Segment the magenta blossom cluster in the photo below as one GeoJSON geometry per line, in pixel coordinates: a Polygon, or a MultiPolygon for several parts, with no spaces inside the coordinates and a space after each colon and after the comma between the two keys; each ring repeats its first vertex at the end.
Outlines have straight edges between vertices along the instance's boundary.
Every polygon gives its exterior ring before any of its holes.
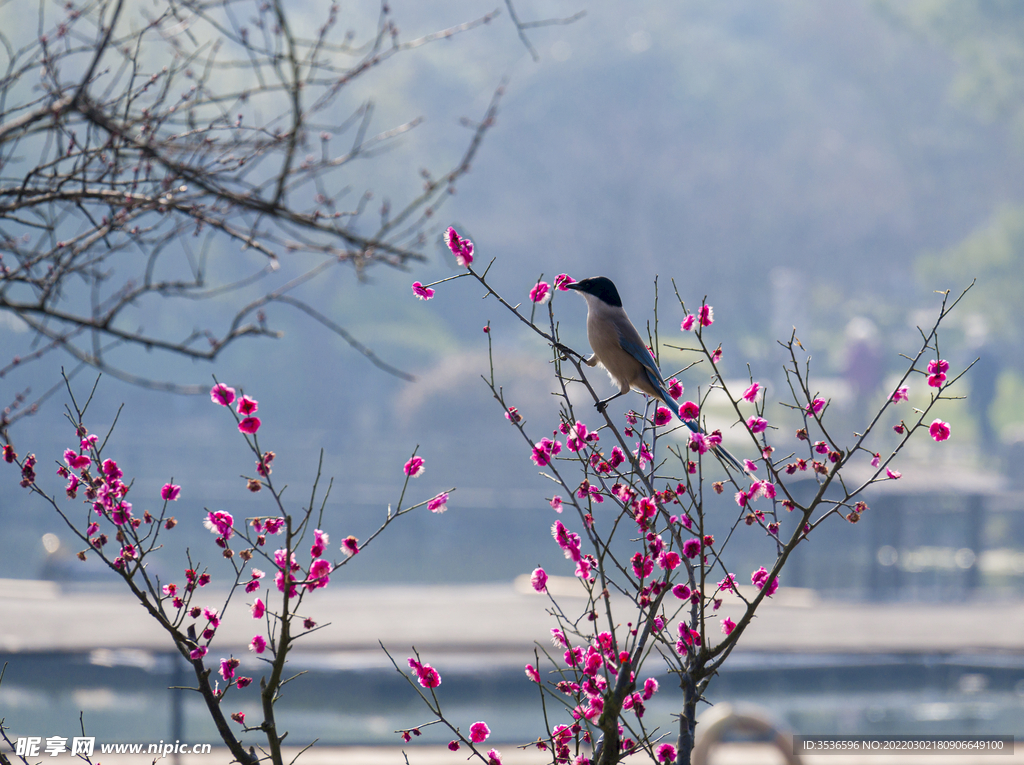
{"type": "Polygon", "coordinates": [[[473,261],[473,255],[474,247],[472,241],[462,238],[453,227],[449,227],[445,233],[445,242],[455,257],[458,264],[462,267],[468,267],[473,261]]]}
{"type": "Polygon", "coordinates": [[[411,657],[407,659],[408,664],[413,671],[422,687],[430,689],[437,688],[441,683],[441,678],[438,672],[428,664],[422,663],[416,659],[411,657]]]}
{"type": "MultiPolygon", "coordinates": [[[[241,419],[238,424],[239,431],[248,434],[255,434],[261,426],[261,420],[254,416],[258,408],[258,402],[251,397],[243,395],[238,401],[237,411],[241,419]]],[[[211,399],[214,403],[227,407],[236,400],[236,393],[234,389],[222,383],[218,383],[210,391],[211,399]]]]}

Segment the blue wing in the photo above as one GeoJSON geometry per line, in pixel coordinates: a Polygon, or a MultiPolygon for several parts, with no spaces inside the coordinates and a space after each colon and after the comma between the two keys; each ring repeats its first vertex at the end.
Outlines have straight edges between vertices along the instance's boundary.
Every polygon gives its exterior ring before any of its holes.
{"type": "MultiPolygon", "coordinates": [[[[650,351],[643,345],[620,335],[620,343],[623,348],[644,367],[644,371],[653,388],[659,392],[659,396],[665,405],[675,414],[676,418],[685,424],[691,431],[701,433],[705,432],[696,423],[681,418],[679,406],[672,398],[667,391],[664,379],[658,368],[650,351]]],[[[745,473],[745,469],[737,459],[720,445],[713,450],[738,470],[745,473]]]]}

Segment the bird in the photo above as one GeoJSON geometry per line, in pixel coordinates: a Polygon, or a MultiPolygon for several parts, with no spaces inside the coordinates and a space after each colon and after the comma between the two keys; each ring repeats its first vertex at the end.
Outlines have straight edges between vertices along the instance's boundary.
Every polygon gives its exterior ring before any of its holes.
{"type": "MultiPolygon", "coordinates": [[[[586,300],[588,308],[587,323],[587,336],[594,354],[583,360],[589,367],[603,366],[614,384],[620,388],[618,393],[597,402],[596,407],[602,413],[610,402],[634,389],[663,402],[681,422],[694,432],[705,433],[697,424],[681,417],[679,406],[667,391],[666,383],[652,355],[623,308],[620,296],[613,282],[605,276],[596,276],[565,284],[566,288],[576,291],[586,300]]],[[[743,467],[735,457],[719,446],[713,450],[738,470],[745,472],[743,467]]]]}

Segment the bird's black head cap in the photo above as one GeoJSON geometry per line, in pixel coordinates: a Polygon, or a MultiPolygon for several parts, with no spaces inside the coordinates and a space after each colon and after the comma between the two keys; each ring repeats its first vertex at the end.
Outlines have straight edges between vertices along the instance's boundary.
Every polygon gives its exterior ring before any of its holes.
{"type": "Polygon", "coordinates": [[[605,276],[597,276],[584,279],[566,286],[571,289],[581,292],[591,294],[612,306],[622,308],[622,303],[619,294],[613,282],[605,276]]]}

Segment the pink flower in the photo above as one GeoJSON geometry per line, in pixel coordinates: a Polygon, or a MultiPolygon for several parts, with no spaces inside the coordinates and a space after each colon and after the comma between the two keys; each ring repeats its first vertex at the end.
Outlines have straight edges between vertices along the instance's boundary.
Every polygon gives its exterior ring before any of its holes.
{"type": "Polygon", "coordinates": [[[900,401],[904,401],[909,400],[908,389],[906,386],[897,389],[892,395],[892,401],[895,403],[899,403],[900,401]]]}
{"type": "Polygon", "coordinates": [[[516,424],[522,421],[522,417],[515,406],[509,406],[505,414],[506,419],[507,419],[514,424],[516,424]]]}
{"type": "Polygon", "coordinates": [[[666,743],[659,746],[656,751],[656,757],[658,762],[667,763],[671,763],[675,761],[677,755],[677,751],[675,746],[666,743]]]}
{"type": "Polygon", "coordinates": [[[691,401],[687,401],[682,404],[680,408],[680,417],[685,420],[692,420],[698,418],[700,413],[699,406],[695,403],[691,401]]]}
{"type": "Polygon", "coordinates": [[[928,375],[942,374],[946,373],[950,367],[946,360],[937,359],[929,362],[927,369],[928,375]]]}
{"type": "Polygon", "coordinates": [[[742,395],[743,399],[749,402],[754,402],[761,389],[759,382],[754,382],[746,389],[742,395]]]}
{"type": "Polygon", "coordinates": [[[747,424],[752,433],[757,434],[764,432],[767,429],[768,425],[767,421],[762,417],[757,416],[753,416],[748,419],[747,424]]]}
{"type": "Polygon", "coordinates": [[[249,649],[250,650],[257,654],[262,654],[265,650],[267,646],[267,640],[261,635],[256,635],[250,640],[249,649]]]}
{"type": "Polygon", "coordinates": [[[548,576],[542,567],[534,570],[531,576],[531,584],[534,590],[538,592],[545,592],[548,576]]]}
{"type": "Polygon", "coordinates": [[[529,296],[532,302],[539,304],[545,304],[550,298],[550,287],[546,282],[540,281],[530,291],[529,296]]]}
{"type": "Polygon", "coordinates": [[[482,721],[479,721],[472,724],[470,730],[470,740],[474,743],[482,743],[490,736],[490,730],[486,723],[482,721]]]}
{"type": "Polygon", "coordinates": [[[494,749],[492,749],[487,752],[488,761],[487,765],[502,765],[501,753],[494,749]]]}
{"type": "Polygon", "coordinates": [[[423,474],[425,469],[424,464],[425,462],[423,458],[418,456],[414,456],[403,466],[404,474],[410,477],[417,477],[423,474]]]}
{"type": "Polygon", "coordinates": [[[555,288],[560,291],[568,291],[568,284],[574,283],[575,280],[566,274],[559,274],[554,281],[555,288]]]}
{"type": "Polygon", "coordinates": [[[886,473],[889,478],[893,480],[897,480],[903,476],[899,471],[894,470],[890,468],[886,468],[886,473]]]}
{"type": "Polygon", "coordinates": [[[938,419],[935,419],[929,428],[929,433],[936,442],[940,442],[949,439],[951,431],[949,424],[938,419]]]}
{"type": "Polygon", "coordinates": [[[447,245],[455,256],[458,264],[462,267],[467,267],[473,262],[473,244],[470,240],[461,238],[454,228],[449,227],[445,234],[445,240],[447,245]]]}
{"type": "Polygon", "coordinates": [[[656,426],[663,426],[669,423],[672,418],[670,410],[664,407],[658,407],[655,413],[654,421],[656,426]]]}
{"type": "Polygon", "coordinates": [[[436,291],[432,288],[423,286],[421,282],[415,281],[412,285],[412,291],[420,300],[430,300],[434,295],[436,291]]]}
{"type": "Polygon", "coordinates": [[[558,454],[561,450],[561,444],[559,441],[546,438],[542,438],[532,449],[531,458],[538,466],[542,467],[550,464],[552,457],[558,454]]]}
{"type": "Polygon", "coordinates": [[[692,330],[696,320],[695,316],[689,313],[683,320],[681,324],[681,331],[690,331],[692,330]]]}
{"type": "Polygon", "coordinates": [[[210,390],[211,400],[215,403],[224,406],[229,406],[235,399],[235,390],[223,384],[218,383],[210,390]]]}
{"type": "Polygon", "coordinates": [[[658,561],[660,567],[664,570],[671,571],[680,565],[681,561],[679,553],[674,551],[666,551],[661,554],[658,561]]]}
{"type": "Polygon", "coordinates": [[[245,417],[238,425],[239,432],[250,434],[255,434],[261,426],[261,420],[257,417],[245,417]]]}
{"type": "Polygon", "coordinates": [[[320,558],[326,550],[326,547],[329,543],[329,537],[328,533],[316,528],[314,531],[314,542],[310,550],[310,554],[311,558],[320,558]]]}
{"type": "Polygon", "coordinates": [[[228,513],[224,511],[218,511],[214,512],[209,512],[207,518],[202,524],[213,533],[223,537],[225,541],[231,537],[233,533],[233,517],[228,513]]]}
{"type": "Polygon", "coordinates": [[[540,679],[538,670],[530,664],[525,665],[525,672],[528,678],[532,681],[536,683],[540,683],[540,679]]]}
{"type": "Polygon", "coordinates": [[[318,588],[326,587],[330,580],[329,575],[333,569],[331,564],[327,559],[319,558],[310,565],[307,588],[311,590],[318,588]]]}
{"type": "Polygon", "coordinates": [[[705,305],[700,308],[697,315],[698,321],[702,327],[709,327],[713,322],[713,308],[709,305],[705,305]]]}
{"type": "Polygon", "coordinates": [[[254,619],[261,619],[265,613],[265,605],[261,599],[257,597],[251,607],[251,614],[254,619]]]}
{"type": "Polygon", "coordinates": [[[449,750],[454,752],[459,750],[460,746],[460,742],[457,740],[451,740],[448,745],[449,750]]]}
{"type": "Polygon", "coordinates": [[[644,683],[644,689],[642,695],[643,700],[650,700],[654,694],[659,690],[659,685],[656,679],[652,678],[647,678],[644,683]]]}
{"type": "MultiPolygon", "coordinates": [[[[681,600],[687,600],[690,596],[691,592],[688,586],[684,584],[677,584],[672,589],[673,595],[681,600]]],[[[694,556],[687,555],[687,557],[692,557],[694,556]]],[[[698,551],[699,549],[699,542],[698,544],[698,551]]],[[[695,539],[690,541],[696,541],[695,539]]]]}
{"type": "Polygon", "coordinates": [[[669,394],[674,400],[678,400],[684,392],[684,386],[675,378],[673,378],[667,382],[667,390],[669,394]]]}
{"type": "Polygon", "coordinates": [[[765,590],[768,597],[770,597],[778,590],[778,578],[773,579],[769,582],[768,578],[769,574],[763,566],[751,574],[751,580],[752,584],[760,589],[765,590]]]}
{"type": "Polygon", "coordinates": [[[220,664],[220,673],[225,681],[230,681],[234,679],[235,675],[235,670],[239,664],[239,660],[232,657],[229,659],[221,659],[220,664]]]}
{"type": "Polygon", "coordinates": [[[689,438],[689,446],[690,450],[702,455],[708,451],[709,447],[707,440],[704,434],[699,432],[691,432],[689,438]]]}
{"type": "Polygon", "coordinates": [[[942,372],[931,375],[928,376],[928,383],[930,387],[941,388],[946,380],[946,375],[942,372]]]}
{"type": "Polygon", "coordinates": [[[199,646],[191,651],[190,652],[190,658],[193,660],[198,660],[203,658],[206,654],[208,650],[206,646],[199,646]]]}
{"type": "Polygon", "coordinates": [[[748,459],[744,459],[744,465],[745,469],[748,473],[752,473],[758,470],[757,465],[752,461],[748,459]]]}
{"type": "Polygon", "coordinates": [[[559,496],[554,496],[549,503],[550,505],[556,512],[561,513],[563,508],[563,499],[559,496]]]}
{"type": "Polygon", "coordinates": [[[731,618],[726,618],[721,621],[721,626],[722,632],[726,635],[730,635],[735,628],[736,624],[731,618]]]}
{"type": "Polygon", "coordinates": [[[710,358],[711,358],[712,363],[717,364],[721,360],[723,353],[722,347],[720,344],[712,353],[710,358]]]}
{"type": "Polygon", "coordinates": [[[79,455],[72,449],[67,449],[64,453],[64,459],[72,469],[78,470],[90,467],[91,459],[87,456],[83,455],[79,455]]]}
{"type": "Polygon", "coordinates": [[[428,664],[424,664],[411,657],[407,659],[410,667],[416,675],[418,680],[422,687],[430,689],[437,688],[442,682],[439,673],[432,667],[428,664]]]}
{"type": "Polygon", "coordinates": [[[819,414],[822,410],[826,402],[824,399],[819,398],[815,398],[812,402],[805,407],[805,410],[808,415],[819,414]]]}
{"type": "Polygon", "coordinates": [[[244,394],[238,401],[237,409],[238,415],[247,416],[254,414],[258,411],[258,401],[244,394]]]}
{"type": "Polygon", "coordinates": [[[165,501],[174,501],[178,499],[181,486],[168,483],[162,487],[161,496],[165,501]]]}
{"type": "Polygon", "coordinates": [[[341,550],[343,552],[348,556],[353,556],[359,553],[360,550],[358,544],[358,539],[354,536],[350,536],[342,541],[341,550]]]}
{"type": "Polygon", "coordinates": [[[427,507],[431,512],[440,514],[446,511],[446,504],[449,498],[449,494],[445,492],[436,496],[428,502],[427,507]]]}
{"type": "Polygon", "coordinates": [[[696,538],[687,539],[683,544],[683,555],[689,559],[692,559],[700,553],[701,545],[701,541],[696,538]]]}

